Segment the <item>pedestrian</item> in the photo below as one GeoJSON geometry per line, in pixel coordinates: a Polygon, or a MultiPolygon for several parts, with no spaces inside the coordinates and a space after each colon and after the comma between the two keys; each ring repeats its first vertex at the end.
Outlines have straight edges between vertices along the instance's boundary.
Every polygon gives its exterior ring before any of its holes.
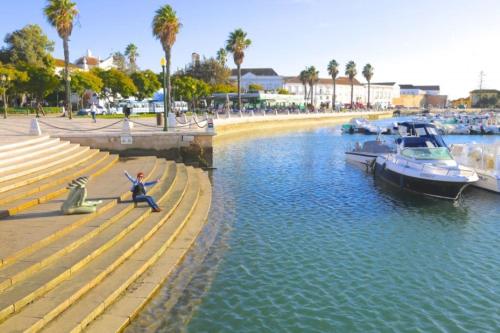
{"type": "Polygon", "coordinates": [[[40,113],[44,116],[46,116],[45,112],[44,111],[41,103],[39,102],[38,102],[35,109],[37,119],[39,117],[39,113],[40,113]]]}
{"type": "Polygon", "coordinates": [[[131,112],[130,107],[127,105],[123,107],[123,112],[125,116],[125,118],[129,119],[131,112]]]}
{"type": "Polygon", "coordinates": [[[61,117],[66,117],[66,110],[64,106],[64,103],[61,107],[61,117]]]}
{"type": "Polygon", "coordinates": [[[94,123],[96,123],[96,116],[97,108],[95,104],[92,104],[91,107],[90,112],[94,123]]]}
{"type": "Polygon", "coordinates": [[[150,207],[152,208],[153,212],[160,212],[161,210],[155,201],[153,197],[146,195],[146,187],[151,186],[159,182],[159,179],[149,182],[144,182],[144,173],[140,172],[137,174],[137,178],[135,179],[129,175],[127,171],[125,171],[125,176],[133,183],[131,190],[134,203],[143,202],[147,202],[150,207]]]}

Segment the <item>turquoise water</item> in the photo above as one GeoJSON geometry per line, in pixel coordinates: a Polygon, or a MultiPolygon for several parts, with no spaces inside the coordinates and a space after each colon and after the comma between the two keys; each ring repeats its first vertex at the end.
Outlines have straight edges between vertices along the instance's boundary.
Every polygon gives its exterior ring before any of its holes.
{"type": "MultiPolygon", "coordinates": [[[[220,145],[215,148],[215,170],[212,175],[214,197],[208,225],[195,248],[173,278],[130,327],[129,331],[166,332],[175,331],[202,332],[496,332],[500,331],[500,252],[497,247],[500,231],[500,196],[474,188],[467,188],[461,201],[457,203],[421,197],[385,186],[363,170],[344,163],[344,146],[369,137],[341,135],[331,127],[317,130],[250,139],[220,145]]],[[[448,136],[445,142],[494,141],[499,137],[448,136]]]]}

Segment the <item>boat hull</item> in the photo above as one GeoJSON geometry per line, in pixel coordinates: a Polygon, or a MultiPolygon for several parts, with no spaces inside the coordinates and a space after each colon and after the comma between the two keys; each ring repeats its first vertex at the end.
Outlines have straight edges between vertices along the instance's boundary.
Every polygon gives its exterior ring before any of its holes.
{"type": "Polygon", "coordinates": [[[359,163],[364,165],[369,166],[374,162],[378,155],[376,154],[365,153],[355,152],[346,152],[346,160],[350,162],[359,163]]]}
{"type": "Polygon", "coordinates": [[[413,177],[396,172],[388,168],[383,164],[376,162],[374,170],[376,177],[396,186],[409,191],[423,194],[429,196],[451,200],[457,200],[462,192],[470,183],[464,182],[451,182],[419,178],[413,177]]]}
{"type": "Polygon", "coordinates": [[[473,184],[474,186],[491,191],[498,193],[500,193],[500,175],[493,175],[483,171],[477,170],[476,171],[479,177],[479,180],[473,184]]]}

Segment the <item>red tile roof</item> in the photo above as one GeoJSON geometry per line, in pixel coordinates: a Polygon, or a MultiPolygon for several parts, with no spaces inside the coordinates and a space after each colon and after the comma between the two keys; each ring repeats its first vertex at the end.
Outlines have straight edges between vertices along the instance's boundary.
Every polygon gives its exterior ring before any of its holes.
{"type": "Polygon", "coordinates": [[[83,65],[84,63],[84,58],[86,59],[87,63],[87,65],[92,66],[97,66],[99,63],[99,59],[94,57],[93,57],[83,56],[85,57],[78,58],[75,62],[76,65],[83,65]]]}
{"type": "MultiPolygon", "coordinates": [[[[65,62],[64,60],[55,58],[54,61],[55,59],[54,65],[55,63],[55,67],[63,67],[65,66],[65,62]]],[[[77,68],[79,67],[71,63],[69,63],[69,67],[72,68],[77,68]]]]}

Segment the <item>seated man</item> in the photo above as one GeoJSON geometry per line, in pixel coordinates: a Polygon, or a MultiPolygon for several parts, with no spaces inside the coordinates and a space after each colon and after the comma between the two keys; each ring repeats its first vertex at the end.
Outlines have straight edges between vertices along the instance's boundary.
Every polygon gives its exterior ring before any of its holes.
{"type": "Polygon", "coordinates": [[[126,170],[125,172],[126,177],[133,183],[131,190],[134,203],[143,202],[147,202],[154,212],[160,212],[161,210],[155,201],[153,197],[146,195],[146,191],[145,187],[150,186],[156,184],[159,180],[143,183],[144,175],[141,171],[137,174],[137,178],[135,179],[130,176],[126,170]]]}

